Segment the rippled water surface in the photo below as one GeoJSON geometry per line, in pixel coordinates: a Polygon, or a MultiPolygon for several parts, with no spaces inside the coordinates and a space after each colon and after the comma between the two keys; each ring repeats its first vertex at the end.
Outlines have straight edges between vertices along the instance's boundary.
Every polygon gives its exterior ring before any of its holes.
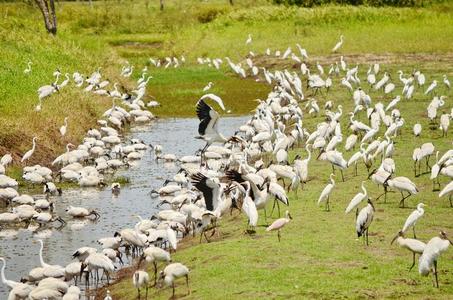
{"type": "MultiPolygon", "coordinates": [[[[127,227],[133,227],[137,220],[132,216],[136,214],[146,217],[151,216],[156,210],[157,199],[151,199],[149,195],[150,190],[160,187],[166,178],[171,178],[180,168],[174,163],[156,163],[148,150],[142,160],[134,167],[120,171],[116,174],[130,178],[130,184],[122,188],[120,195],[116,198],[112,196],[110,189],[83,189],[65,190],[62,196],[54,198],[57,214],[67,221],[67,225],[60,230],[43,230],[33,233],[25,229],[14,230],[6,229],[0,232],[0,256],[5,257],[7,262],[6,275],[8,279],[17,280],[28,274],[29,270],[39,266],[39,244],[35,242],[39,238],[44,239],[44,262],[51,264],[58,264],[64,266],[70,262],[72,252],[79,247],[86,246],[98,247],[96,240],[102,237],[111,236],[114,232],[127,227]],[[74,220],[67,217],[64,210],[68,205],[79,206],[96,209],[101,215],[100,219],[95,222],[87,220],[74,220]]],[[[148,144],[157,143],[163,145],[163,153],[172,153],[178,156],[190,155],[203,146],[203,142],[192,138],[197,134],[198,119],[162,119],[150,125],[132,128],[128,138],[138,138],[143,140],[148,144]]],[[[247,117],[233,117],[222,119],[218,129],[226,135],[231,135],[245,121],[247,117]]],[[[0,299],[6,299],[9,291],[5,286],[0,283],[0,299]]]]}

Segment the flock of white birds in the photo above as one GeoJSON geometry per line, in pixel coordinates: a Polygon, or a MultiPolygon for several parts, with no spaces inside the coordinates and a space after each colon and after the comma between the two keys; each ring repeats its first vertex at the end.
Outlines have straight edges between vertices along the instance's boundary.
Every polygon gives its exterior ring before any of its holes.
{"type": "MultiPolygon", "coordinates": [[[[176,251],[180,237],[199,234],[208,241],[217,232],[221,217],[235,209],[241,210],[248,219],[247,232],[254,235],[259,218],[258,210],[264,210],[265,222],[269,214],[266,210],[273,203],[271,215],[276,207],[280,215],[280,205],[290,206],[287,192],[298,190],[308,182],[312,152],[318,151],[318,159],[331,165],[330,181],[319,196],[318,204],[326,203],[326,210],[330,210],[330,197],[335,189],[336,169],[344,182],[343,170],[353,168],[357,177],[357,164],[365,164],[370,180],[383,188],[384,192],[373,200],[369,197],[363,177],[362,191],[356,194],[345,209],[345,213],[356,212],[355,225],[358,238],[363,236],[368,246],[368,232],[376,212],[376,200],[392,189],[401,193],[400,207],[404,207],[407,198],[418,193],[419,189],[410,178],[395,175],[397,163],[392,157],[396,147],[394,140],[405,126],[404,113],[397,108],[400,101],[409,101],[416,92],[432,99],[427,108],[427,116],[442,132],[445,141],[453,113],[439,115],[438,110],[443,107],[450,85],[447,76],[443,76],[444,88],[435,80],[426,88],[425,76],[419,70],[407,75],[399,70],[399,82],[386,72],[382,72],[379,64],[372,64],[367,71],[366,82],[359,77],[359,65],[349,65],[342,56],[326,72],[320,63],[308,64],[308,52],[298,44],[296,53],[290,47],[283,52],[267,49],[263,55],[291,61],[299,66],[300,70],[269,70],[254,64],[256,53],[250,52],[245,60],[237,63],[225,58],[232,72],[243,78],[252,77],[273,87],[266,100],[260,100],[253,115],[230,137],[225,137],[219,129],[219,114],[208,102],[215,103],[225,112],[225,105],[218,95],[207,93],[196,102],[196,112],[200,121],[197,139],[205,140],[206,146],[195,154],[181,157],[163,151],[162,146],[135,139],[127,141],[120,134],[126,123],[151,123],[155,116],[148,110],[161,104],[146,97],[147,84],[153,77],[147,75],[149,67],[162,68],[179,67],[185,63],[185,58],[150,59],[133,91],[120,90],[117,83],[109,90],[110,82],[102,79],[100,68],[87,77],[77,72],[65,75],[65,81],[59,82],[62,73],[58,70],[53,74],[55,81],[40,88],[36,112],[46,109],[45,101],[51,101],[52,94],[73,86],[86,92],[112,98],[112,106],[98,122],[99,127],[90,129],[79,146],[68,144],[64,153],[57,157],[49,167],[37,165],[23,167],[23,179],[33,184],[42,184],[47,198],[37,200],[27,194],[19,194],[17,181],[4,174],[13,160],[9,153],[0,159],[0,198],[10,209],[0,215],[0,226],[34,226],[34,231],[58,221],[64,227],[64,219],[52,212],[61,191],[54,182],[69,181],[76,182],[82,187],[104,186],[104,176],[141,159],[150,149],[157,159],[178,162],[182,168],[160,188],[151,192],[151,197],[161,197],[161,204],[168,207],[150,218],[140,219],[133,228],[126,228],[99,240],[99,247],[88,245],[73,251],[74,262],[66,266],[46,264],[42,258],[43,244],[41,239],[40,264],[18,283],[5,277],[6,260],[2,257],[1,281],[11,289],[8,299],[80,299],[82,280],[88,288],[91,280],[96,286],[105,278],[107,284],[117,268],[123,264],[122,255],[131,253],[138,265],[131,282],[138,290],[145,289],[147,294],[152,281],[142,266],[143,261],[154,264],[154,286],[164,282],[175,290],[175,280],[184,277],[189,290],[189,269],[181,263],[171,263],[170,251],[176,251]],[[328,100],[324,105],[325,118],[311,133],[303,124],[304,117],[322,113],[315,95],[333,89],[349,89],[354,107],[345,118],[342,106],[328,100]],[[374,103],[363,85],[368,85],[373,92],[394,97],[386,106],[381,102],[374,103]],[[300,153],[290,162],[289,149],[303,144],[308,156],[302,160],[300,153]],[[341,124],[349,121],[349,134],[344,140],[341,124]],[[339,149],[344,144],[345,152],[351,152],[358,146],[358,150],[345,159],[339,149]],[[158,263],[165,263],[165,268],[158,274],[158,263]]],[[[420,275],[433,274],[433,284],[438,287],[437,261],[452,242],[444,231],[426,243],[416,239],[415,224],[424,214],[424,203],[419,203],[393,240],[412,253],[414,267],[416,254],[420,255],[418,267],[420,275]],[[412,229],[414,238],[408,238],[404,235],[412,229]]],[[[453,148],[440,156],[433,143],[425,143],[413,152],[415,177],[420,173],[421,164],[425,161],[434,185],[439,185],[439,176],[453,178],[453,148]],[[436,154],[436,163],[430,167],[429,157],[436,154]]],[[[97,210],[71,206],[65,210],[69,218],[99,218],[97,210]]],[[[280,242],[281,231],[292,218],[287,209],[285,216],[274,221],[265,231],[276,231],[280,242]]],[[[197,63],[220,69],[224,61],[220,58],[198,58],[197,63]]],[[[34,136],[31,149],[22,156],[21,163],[26,165],[39,145],[39,139],[34,136]]],[[[452,181],[440,190],[439,197],[452,196],[453,185],[452,181]]],[[[70,117],[65,117],[59,132],[63,136],[71,129],[70,117]]],[[[131,77],[135,67],[127,63],[121,68],[121,76],[131,77]]],[[[121,194],[121,186],[114,182],[110,188],[115,195],[121,194]]],[[[342,36],[331,52],[340,51],[344,40],[342,36]]],[[[415,136],[421,135],[422,127],[417,123],[412,130],[415,136]]],[[[208,93],[214,83],[209,82],[202,92],[208,93]]],[[[23,73],[31,76],[31,61],[23,73]]],[[[245,44],[252,45],[250,34],[245,44]]],[[[111,299],[109,291],[105,299],[111,299]]]]}

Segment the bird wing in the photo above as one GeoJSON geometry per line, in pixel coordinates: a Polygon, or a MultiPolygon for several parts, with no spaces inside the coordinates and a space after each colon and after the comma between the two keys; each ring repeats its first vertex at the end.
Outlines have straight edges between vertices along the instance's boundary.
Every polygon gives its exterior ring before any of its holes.
{"type": "Polygon", "coordinates": [[[213,203],[213,189],[209,187],[207,182],[208,178],[201,173],[199,172],[191,176],[192,182],[198,190],[202,192],[204,197],[207,210],[213,211],[214,210],[213,203]]]}
{"type": "Polygon", "coordinates": [[[199,101],[203,100],[207,98],[211,99],[218,103],[222,110],[225,110],[225,107],[221,98],[218,96],[214,94],[210,93],[211,94],[207,94],[201,97],[199,101]]]}
{"type": "Polygon", "coordinates": [[[245,181],[248,181],[250,184],[251,188],[249,194],[250,192],[250,196],[253,200],[255,199],[254,190],[254,189],[258,189],[257,185],[251,180],[247,180],[247,179],[242,177],[244,176],[240,173],[234,170],[227,170],[225,174],[226,174],[227,178],[232,181],[235,181],[241,184],[246,188],[245,184],[244,186],[245,181]]]}
{"type": "Polygon", "coordinates": [[[199,125],[198,132],[200,135],[204,135],[209,132],[213,130],[216,130],[219,117],[218,113],[211,107],[205,103],[203,99],[200,99],[197,104],[196,112],[199,119],[201,121],[199,125]]]}

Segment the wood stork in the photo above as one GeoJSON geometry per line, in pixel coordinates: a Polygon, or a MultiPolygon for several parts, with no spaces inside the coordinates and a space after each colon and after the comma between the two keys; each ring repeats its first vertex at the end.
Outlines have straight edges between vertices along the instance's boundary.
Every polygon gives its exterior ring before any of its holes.
{"type": "Polygon", "coordinates": [[[32,149],[31,149],[24,154],[21,160],[22,163],[30,159],[30,158],[33,154],[35,150],[36,146],[36,142],[38,138],[35,136],[34,138],[33,136],[32,145],[33,143],[32,149]]]}
{"type": "Polygon", "coordinates": [[[330,195],[332,191],[335,186],[335,182],[333,178],[336,175],[332,173],[330,175],[330,183],[326,185],[322,192],[321,192],[320,196],[318,200],[318,206],[321,205],[319,204],[325,200],[326,200],[326,210],[329,211],[330,211],[330,207],[329,203],[330,199],[330,195]]]}
{"type": "Polygon", "coordinates": [[[192,182],[197,189],[202,192],[206,205],[206,209],[212,212],[216,209],[218,205],[221,200],[222,193],[220,184],[213,179],[207,177],[199,172],[191,176],[192,182]]]}
{"type": "Polygon", "coordinates": [[[360,238],[362,235],[364,238],[368,247],[369,243],[368,239],[369,233],[369,227],[372,221],[373,221],[375,209],[373,204],[369,198],[368,201],[368,205],[363,208],[362,208],[357,217],[356,224],[356,228],[357,236],[360,238]]]}
{"type": "Polygon", "coordinates": [[[417,254],[421,255],[423,252],[426,246],[426,244],[416,239],[406,238],[404,238],[404,234],[403,231],[399,231],[397,235],[395,236],[391,242],[392,245],[395,241],[398,243],[399,247],[400,246],[407,249],[412,252],[413,256],[413,260],[412,264],[409,269],[409,272],[414,267],[416,254],[417,254]]]}
{"type": "Polygon", "coordinates": [[[269,226],[266,229],[267,232],[277,230],[278,234],[278,239],[280,243],[281,238],[281,234],[280,232],[284,226],[288,223],[289,223],[292,218],[288,210],[285,212],[285,216],[284,218],[280,218],[276,220],[269,226]]]}
{"type": "Polygon", "coordinates": [[[74,218],[84,218],[92,215],[94,216],[96,220],[101,217],[100,216],[99,213],[94,210],[91,210],[91,211],[85,208],[81,207],[69,206],[65,210],[68,215],[74,218]]]}
{"type": "Polygon", "coordinates": [[[419,260],[419,273],[423,276],[428,276],[432,270],[434,277],[433,286],[439,288],[437,267],[437,262],[441,254],[447,250],[450,244],[453,245],[453,242],[449,239],[444,231],[441,231],[438,237],[433,237],[427,244],[419,260]]]}
{"type": "Polygon", "coordinates": [[[149,275],[147,272],[140,270],[136,270],[138,271],[135,271],[132,277],[132,281],[135,288],[137,289],[138,293],[138,299],[140,299],[140,290],[143,286],[145,289],[145,298],[146,300],[148,296],[149,280],[149,275]]]}
{"type": "Polygon", "coordinates": [[[144,260],[147,262],[152,262],[154,267],[154,285],[156,285],[157,281],[157,264],[160,262],[170,262],[172,261],[170,255],[170,253],[158,247],[152,246],[151,246],[144,249],[142,254],[140,257],[138,265],[139,264],[140,265],[142,260],[144,260]]]}
{"type": "Polygon", "coordinates": [[[218,132],[218,126],[219,114],[211,107],[205,103],[205,99],[209,98],[217,102],[222,109],[225,110],[223,102],[221,98],[213,94],[207,94],[202,96],[197,103],[196,108],[197,115],[200,121],[198,129],[199,136],[195,138],[200,139],[206,141],[206,146],[202,149],[201,153],[202,155],[211,144],[217,142],[221,143],[225,143],[230,140],[235,141],[239,141],[233,137],[229,139],[225,138],[222,134],[218,132]]]}
{"type": "Polygon", "coordinates": [[[405,233],[408,229],[412,227],[413,231],[414,238],[416,238],[415,229],[416,222],[424,215],[424,207],[427,206],[423,203],[419,203],[417,206],[417,209],[412,212],[406,220],[404,225],[401,231],[403,233],[405,233]]]}
{"type": "Polygon", "coordinates": [[[419,192],[416,186],[411,180],[406,177],[400,176],[401,177],[396,177],[392,179],[387,180],[387,185],[391,188],[398,190],[401,194],[402,198],[400,202],[399,206],[404,208],[404,200],[411,196],[416,194],[419,192]],[[407,192],[409,194],[406,196],[404,196],[403,192],[407,192]]]}
{"type": "Polygon", "coordinates": [[[238,188],[244,195],[243,203],[242,205],[242,209],[247,216],[248,218],[248,227],[246,232],[249,233],[254,233],[255,231],[255,227],[257,226],[258,218],[258,212],[255,204],[250,196],[250,192],[251,188],[250,186],[250,182],[246,181],[243,183],[246,185],[246,189],[240,184],[236,182],[235,183],[238,188]]]}
{"type": "Polygon", "coordinates": [[[445,186],[439,194],[439,198],[440,198],[446,195],[450,195],[449,196],[450,207],[453,207],[452,197],[453,189],[453,181],[450,182],[450,183],[445,186]]]}
{"type": "Polygon", "coordinates": [[[190,294],[189,281],[189,269],[184,265],[180,263],[173,263],[169,265],[164,269],[164,270],[160,272],[160,277],[159,281],[164,281],[167,286],[172,286],[172,298],[176,297],[175,296],[175,280],[179,278],[184,277],[186,278],[186,283],[188,291],[188,294],[190,294]]]}
{"type": "Polygon", "coordinates": [[[109,284],[110,275],[115,271],[115,267],[112,261],[108,257],[101,253],[95,253],[90,254],[81,264],[80,275],[87,269],[86,278],[86,284],[89,285],[89,274],[91,271],[95,271],[95,275],[96,285],[97,286],[100,279],[98,274],[98,270],[102,270],[106,276],[107,280],[107,284],[109,284]]]}

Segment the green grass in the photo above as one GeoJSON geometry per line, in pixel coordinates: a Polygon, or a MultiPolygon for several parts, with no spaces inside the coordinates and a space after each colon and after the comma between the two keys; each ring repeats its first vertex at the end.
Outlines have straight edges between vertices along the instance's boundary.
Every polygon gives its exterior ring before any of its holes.
{"type": "Polygon", "coordinates": [[[77,143],[103,110],[110,105],[110,101],[89,96],[77,89],[70,87],[46,100],[41,113],[37,114],[32,110],[37,103],[36,89],[53,81],[51,74],[58,66],[64,73],[78,71],[88,75],[100,65],[106,78],[130,87],[132,83],[117,77],[122,62],[127,59],[139,69],[148,62],[148,57],[186,56],[187,68],[166,71],[151,69],[152,79],[149,93],[164,105],[154,111],[161,116],[193,116],[193,104],[201,93],[201,89],[211,80],[215,83],[213,91],[220,94],[234,114],[246,113],[255,105],[250,100],[265,96],[263,87],[249,80],[241,80],[207,68],[195,66],[195,58],[200,56],[217,57],[229,56],[234,60],[242,59],[249,49],[261,54],[267,48],[283,50],[297,42],[302,44],[313,58],[328,54],[341,32],[347,37],[342,52],[352,54],[370,53],[374,54],[431,53],[442,55],[450,53],[453,42],[453,6],[447,2],[414,9],[337,6],[324,6],[313,9],[275,6],[265,1],[241,1],[232,7],[225,1],[166,1],[166,9],[160,13],[157,3],[146,1],[124,2],[104,1],[93,2],[93,7],[85,3],[61,2],[57,3],[58,33],[55,38],[45,33],[38,8],[22,3],[0,3],[0,83],[0,121],[3,129],[0,133],[0,155],[10,150],[17,159],[29,148],[34,134],[39,137],[38,147],[31,163],[49,161],[64,149],[66,142],[77,143]],[[68,136],[63,141],[57,134],[65,115],[70,117],[68,136]],[[22,73],[30,59],[33,63],[33,73],[27,77],[22,73]],[[253,34],[253,46],[246,46],[244,42],[248,33],[253,34]]]}
{"type": "MultiPolygon", "coordinates": [[[[447,198],[438,199],[438,192],[433,192],[428,173],[414,178],[412,155],[412,150],[426,142],[432,142],[441,154],[451,148],[450,138],[442,138],[439,129],[431,130],[426,114],[426,108],[432,97],[423,95],[420,88],[411,100],[402,100],[397,106],[406,122],[401,135],[396,138],[396,150],[393,158],[396,163],[396,176],[406,176],[416,183],[420,193],[407,199],[405,209],[398,208],[400,193],[389,193],[386,204],[382,196],[375,204],[376,212],[370,231],[370,246],[366,247],[356,236],[354,214],[345,215],[344,210],[352,197],[360,191],[361,180],[366,180],[366,187],[372,200],[382,193],[368,178],[364,164],[359,165],[359,175],[355,177],[352,169],[345,171],[346,182],[341,182],[341,175],[337,172],[335,189],[331,198],[331,212],[324,211],[324,206],[318,207],[316,203],[321,191],[327,183],[331,168],[327,162],[315,160],[316,152],[309,165],[310,180],[303,189],[290,195],[290,210],[294,219],[282,232],[282,242],[278,243],[276,233],[266,233],[263,227],[258,227],[256,235],[251,236],[244,234],[246,217],[236,211],[232,217],[226,216],[220,222],[220,236],[215,236],[213,242],[198,244],[199,237],[184,240],[179,250],[172,255],[172,261],[186,264],[190,269],[191,295],[187,295],[183,279],[177,283],[177,296],[190,299],[259,298],[369,298],[450,299],[453,292],[452,280],[453,256],[451,249],[443,254],[439,262],[440,289],[432,288],[430,277],[420,277],[416,266],[410,273],[408,270],[413,256],[407,251],[389,243],[418,202],[424,202],[427,206],[425,214],[417,226],[417,237],[426,242],[443,229],[452,236],[451,209],[447,198]],[[423,126],[422,136],[417,138],[412,135],[412,126],[419,121],[423,126]]],[[[399,90],[402,86],[395,77],[396,71],[401,68],[406,74],[416,67],[424,70],[428,82],[447,74],[453,76],[453,64],[414,64],[382,65],[382,71],[390,71],[399,90]]],[[[339,78],[334,78],[334,88],[330,93],[317,96],[318,104],[322,107],[327,100],[333,100],[336,105],[343,104],[344,112],[341,123],[344,141],[350,133],[348,129],[347,114],[353,107],[350,94],[339,86],[339,78]]],[[[135,299],[136,293],[128,276],[109,289],[120,299],[135,299]]],[[[314,118],[305,111],[303,123],[310,133],[325,117],[321,114],[314,118]]],[[[381,92],[371,90],[370,94],[374,103],[381,101],[386,106],[395,95],[382,96],[381,92]]],[[[150,298],[165,299],[171,297],[171,288],[159,290],[152,288],[150,298]]],[[[291,152],[291,157],[298,153],[306,158],[306,150],[296,149],[291,152]]],[[[367,65],[360,65],[361,78],[365,78],[367,65]]],[[[451,92],[442,87],[438,92],[451,98],[451,92]]],[[[441,177],[442,187],[449,182],[449,178],[441,177]]],[[[347,160],[356,150],[343,153],[347,160]]],[[[438,112],[448,112],[451,106],[447,105],[438,112]]],[[[259,224],[264,224],[264,216],[261,211],[259,224]]],[[[363,111],[360,119],[365,122],[363,111]]],[[[380,162],[379,158],[375,163],[376,168],[380,162]]],[[[382,127],[379,136],[383,135],[382,127]]],[[[431,165],[435,158],[431,158],[431,165]]]]}
{"type": "MultiPolygon", "coordinates": [[[[266,1],[238,1],[234,7],[227,6],[227,1],[165,1],[167,6],[164,12],[158,11],[157,2],[96,1],[91,8],[87,3],[61,2],[57,3],[59,28],[57,37],[52,37],[44,32],[38,9],[22,4],[0,4],[0,125],[0,155],[11,150],[16,158],[29,149],[32,135],[39,135],[38,147],[31,163],[49,161],[64,149],[64,144],[69,141],[76,143],[111,101],[90,96],[70,87],[46,100],[39,115],[32,111],[37,102],[36,88],[53,80],[51,74],[57,66],[64,72],[78,71],[88,74],[101,65],[107,78],[132,88],[132,82],[116,78],[121,64],[127,59],[139,69],[148,63],[148,57],[185,56],[188,62],[184,68],[163,70],[150,67],[149,94],[163,104],[152,111],[160,116],[193,116],[195,103],[208,81],[214,82],[213,92],[219,94],[233,114],[247,113],[257,104],[251,100],[265,97],[270,88],[250,79],[244,80],[234,77],[224,68],[220,71],[195,65],[197,56],[220,57],[230,56],[234,61],[241,60],[251,50],[261,54],[267,48],[284,50],[298,42],[309,51],[311,65],[318,59],[323,63],[341,33],[346,37],[342,53],[348,54],[347,60],[352,63],[362,54],[370,54],[361,70],[362,76],[369,62],[376,60],[384,62],[382,66],[393,74],[400,68],[409,74],[414,68],[421,69],[428,76],[427,82],[444,74],[453,75],[451,60],[453,37],[453,6],[447,2],[417,9],[325,6],[312,9],[272,6],[266,1]],[[63,141],[57,134],[65,115],[70,115],[68,136],[63,141]],[[23,71],[29,59],[34,62],[31,76],[24,76],[23,71]],[[253,45],[244,45],[248,32],[253,35],[253,45]],[[388,64],[388,57],[404,61],[397,65],[388,64]],[[407,60],[407,54],[415,54],[415,60],[407,60]]],[[[400,298],[424,298],[447,299],[453,294],[452,281],[453,258],[451,250],[444,254],[439,263],[441,289],[431,288],[430,278],[421,278],[416,271],[407,272],[411,257],[407,251],[388,244],[411,210],[397,208],[398,194],[390,194],[387,203],[377,202],[376,217],[371,228],[371,244],[368,248],[355,238],[353,215],[344,215],[343,211],[352,196],[359,191],[360,181],[367,177],[363,165],[358,176],[353,178],[351,169],[347,171],[345,184],[338,178],[330,214],[316,206],[315,202],[328,179],[330,168],[328,163],[312,160],[310,166],[311,180],[297,198],[290,194],[290,208],[294,219],[283,232],[282,242],[278,243],[274,233],[265,233],[262,226],[254,236],[243,235],[246,220],[242,214],[221,220],[220,235],[213,243],[198,245],[197,240],[187,240],[172,259],[188,265],[191,271],[192,298],[400,298]]],[[[440,137],[440,130],[429,131],[425,111],[429,100],[418,92],[413,100],[400,102],[399,107],[406,121],[402,136],[396,139],[397,174],[412,178],[422,193],[408,199],[407,204],[413,208],[420,200],[427,204],[426,214],[418,225],[419,237],[426,242],[441,229],[452,232],[451,210],[446,199],[440,199],[432,191],[427,174],[413,179],[411,157],[413,149],[424,142],[433,141],[437,149],[443,152],[450,148],[449,139],[440,137]],[[411,128],[417,120],[423,124],[422,138],[416,139],[411,134],[411,128]]],[[[352,109],[351,97],[340,87],[326,95],[316,96],[321,106],[327,99],[343,105],[345,112],[352,109]]],[[[129,277],[112,288],[117,299],[135,299],[135,293],[129,277]]],[[[311,132],[324,116],[312,117],[306,114],[304,124],[311,132]]],[[[169,298],[171,290],[151,291],[151,298],[169,298]]],[[[291,68],[279,61],[259,59],[266,65],[291,68]]],[[[372,92],[373,101],[388,103],[393,96],[382,97],[372,92]]],[[[374,199],[379,193],[375,186],[367,182],[370,195],[374,199]]],[[[181,297],[187,290],[179,286],[176,293],[181,297]]],[[[349,133],[343,120],[344,140],[349,133]]],[[[305,152],[298,149],[291,154],[300,153],[305,157],[305,152]]],[[[9,171],[19,176],[18,168],[9,171]]],[[[136,71],[133,79],[140,77],[136,71]]]]}

